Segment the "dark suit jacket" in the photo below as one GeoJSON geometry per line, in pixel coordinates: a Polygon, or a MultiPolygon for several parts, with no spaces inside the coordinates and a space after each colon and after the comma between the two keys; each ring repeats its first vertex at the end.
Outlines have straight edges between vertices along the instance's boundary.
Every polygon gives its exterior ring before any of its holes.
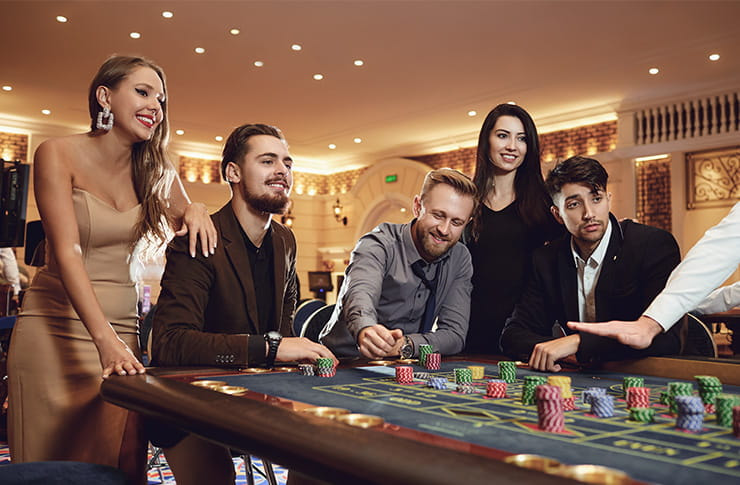
{"type": "MultiPolygon", "coordinates": [[[[611,213],[612,232],[595,291],[596,321],[622,320],[627,321],[636,320],[662,290],[671,272],[680,260],[679,248],[673,236],[666,231],[627,220],[621,223],[611,213]]],[[[570,235],[536,250],[533,256],[533,274],[523,295],[506,324],[501,337],[501,344],[504,354],[526,361],[537,343],[554,339],[552,328],[558,322],[569,334],[573,332],[567,328],[567,321],[579,321],[577,272],[570,245],[570,235]]],[[[638,352],[609,338],[582,333],[577,358],[582,363],[639,357],[643,356],[676,354],[680,352],[679,325],[674,325],[670,332],[660,334],[649,348],[638,352]]]]}
{"type": "Polygon", "coordinates": [[[200,253],[193,259],[189,254],[187,235],[174,239],[168,247],[166,268],[163,276],[153,324],[153,365],[255,366],[265,361],[265,346],[264,333],[275,328],[284,336],[291,336],[296,300],[295,266],[296,242],[294,235],[287,227],[275,222],[271,222],[274,259],[275,305],[275,321],[270,328],[260,328],[254,287],[247,250],[235,215],[230,203],[211,216],[219,235],[215,254],[206,258],[200,253]]]}

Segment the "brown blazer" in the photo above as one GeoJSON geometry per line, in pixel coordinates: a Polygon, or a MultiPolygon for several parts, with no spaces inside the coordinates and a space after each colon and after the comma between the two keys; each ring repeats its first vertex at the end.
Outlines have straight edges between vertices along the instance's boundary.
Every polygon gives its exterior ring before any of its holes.
{"type": "Polygon", "coordinates": [[[256,366],[265,361],[265,341],[263,336],[267,331],[275,329],[285,336],[291,336],[296,300],[296,280],[295,275],[296,241],[292,231],[275,221],[271,222],[275,276],[275,321],[270,328],[260,328],[252,276],[248,255],[237,220],[230,203],[211,216],[219,235],[215,254],[206,258],[199,252],[194,259],[189,254],[187,236],[175,238],[167,248],[167,261],[153,322],[152,365],[165,366],[191,365],[210,366],[256,366]]]}

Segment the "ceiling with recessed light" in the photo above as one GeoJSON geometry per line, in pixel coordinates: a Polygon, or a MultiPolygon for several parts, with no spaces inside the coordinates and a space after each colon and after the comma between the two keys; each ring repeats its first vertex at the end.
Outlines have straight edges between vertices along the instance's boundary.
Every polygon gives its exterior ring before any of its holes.
{"type": "Polygon", "coordinates": [[[226,137],[233,127],[248,121],[278,125],[285,133],[298,166],[326,173],[369,164],[385,158],[421,154],[440,147],[473,141],[485,115],[496,103],[514,101],[527,109],[542,128],[559,121],[615,112],[625,104],[740,86],[740,1],[610,1],[588,2],[552,1],[274,1],[0,1],[0,85],[13,88],[0,90],[0,119],[87,127],[86,89],[99,64],[112,53],[139,54],[155,59],[167,72],[173,147],[198,147],[203,153],[219,153],[218,136],[226,137]],[[710,62],[711,53],[721,57],[710,62]]]}

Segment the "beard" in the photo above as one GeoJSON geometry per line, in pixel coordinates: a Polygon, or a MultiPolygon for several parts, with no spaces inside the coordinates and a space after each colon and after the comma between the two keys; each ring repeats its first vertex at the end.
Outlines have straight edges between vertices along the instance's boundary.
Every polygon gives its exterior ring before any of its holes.
{"type": "Polygon", "coordinates": [[[446,240],[446,244],[438,244],[433,241],[431,234],[422,230],[420,227],[415,227],[417,240],[421,242],[422,249],[425,254],[421,256],[431,261],[435,260],[444,255],[457,241],[446,240]]]}
{"type": "Polygon", "coordinates": [[[258,211],[273,214],[284,214],[289,204],[290,200],[288,196],[284,194],[270,194],[256,195],[249,192],[243,184],[240,184],[240,188],[243,197],[247,204],[251,206],[258,211]]]}

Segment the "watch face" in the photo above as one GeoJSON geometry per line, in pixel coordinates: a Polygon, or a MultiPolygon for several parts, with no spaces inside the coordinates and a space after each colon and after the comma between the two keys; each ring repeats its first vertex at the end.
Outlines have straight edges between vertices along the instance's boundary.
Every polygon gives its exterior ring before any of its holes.
{"type": "Polygon", "coordinates": [[[406,344],[401,347],[401,357],[405,359],[407,359],[411,357],[412,349],[410,345],[406,344]]]}
{"type": "Polygon", "coordinates": [[[282,335],[278,332],[274,330],[271,330],[265,334],[265,338],[268,340],[276,341],[280,341],[282,339],[282,335]]]}

